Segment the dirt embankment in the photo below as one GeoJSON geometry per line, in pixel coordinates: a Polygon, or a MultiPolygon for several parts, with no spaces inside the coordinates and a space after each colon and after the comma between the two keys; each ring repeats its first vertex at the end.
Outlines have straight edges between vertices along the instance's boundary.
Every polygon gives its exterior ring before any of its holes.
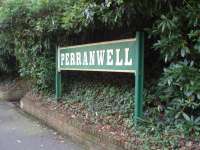
{"type": "Polygon", "coordinates": [[[31,85],[29,81],[23,80],[13,80],[15,81],[4,82],[0,83],[0,100],[13,101],[19,100],[31,89],[31,85]]]}

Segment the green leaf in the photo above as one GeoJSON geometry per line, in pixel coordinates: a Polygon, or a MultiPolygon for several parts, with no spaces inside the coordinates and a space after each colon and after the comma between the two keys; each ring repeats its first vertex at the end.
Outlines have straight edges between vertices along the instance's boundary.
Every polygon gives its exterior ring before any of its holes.
{"type": "Polygon", "coordinates": [[[182,114],[184,118],[186,121],[190,121],[190,117],[185,113],[183,112],[182,114]]]}
{"type": "Polygon", "coordinates": [[[195,121],[196,124],[200,124],[200,116],[196,118],[195,121]]]}

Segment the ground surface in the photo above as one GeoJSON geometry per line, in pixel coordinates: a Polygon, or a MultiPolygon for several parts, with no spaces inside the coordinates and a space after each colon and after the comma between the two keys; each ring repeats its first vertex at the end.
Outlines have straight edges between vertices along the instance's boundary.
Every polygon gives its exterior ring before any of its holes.
{"type": "Polygon", "coordinates": [[[5,102],[0,101],[0,150],[82,150],[81,146],[74,143],[69,139],[65,138],[62,137],[52,130],[47,128],[32,118],[28,117],[27,115],[20,111],[16,109],[16,106],[11,103],[7,102],[3,101],[5,102]]]}

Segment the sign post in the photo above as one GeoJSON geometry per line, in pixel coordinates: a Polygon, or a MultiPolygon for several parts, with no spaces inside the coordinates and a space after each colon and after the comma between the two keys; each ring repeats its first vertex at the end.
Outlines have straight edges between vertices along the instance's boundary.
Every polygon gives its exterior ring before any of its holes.
{"type": "Polygon", "coordinates": [[[136,125],[137,123],[142,116],[143,112],[143,91],[144,73],[144,33],[140,32],[137,32],[136,35],[137,48],[136,49],[136,64],[135,81],[135,119],[134,117],[136,125]]]}
{"type": "Polygon", "coordinates": [[[134,117],[136,125],[142,116],[143,98],[144,62],[144,34],[140,32],[136,32],[136,38],[115,41],[96,43],[73,46],[58,48],[56,54],[57,55],[56,60],[56,99],[59,99],[61,96],[61,71],[67,70],[88,71],[111,72],[116,72],[133,73],[135,76],[135,113],[134,117]]]}
{"type": "Polygon", "coordinates": [[[58,100],[61,96],[61,71],[59,69],[60,64],[58,63],[60,63],[59,59],[60,61],[59,55],[59,51],[57,47],[56,54],[56,80],[55,78],[56,82],[55,85],[56,83],[56,99],[58,100]]]}

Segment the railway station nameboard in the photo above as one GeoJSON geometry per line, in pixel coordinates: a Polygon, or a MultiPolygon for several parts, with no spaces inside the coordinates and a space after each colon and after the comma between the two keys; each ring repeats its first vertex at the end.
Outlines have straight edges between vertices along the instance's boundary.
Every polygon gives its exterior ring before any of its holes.
{"type": "Polygon", "coordinates": [[[135,82],[135,121],[142,117],[143,90],[144,62],[144,34],[140,32],[136,32],[136,38],[115,41],[87,44],[65,47],[60,47],[57,49],[56,70],[56,97],[57,99],[61,97],[61,71],[69,70],[78,71],[88,71],[111,72],[119,72],[130,73],[134,74],[135,82]]]}

